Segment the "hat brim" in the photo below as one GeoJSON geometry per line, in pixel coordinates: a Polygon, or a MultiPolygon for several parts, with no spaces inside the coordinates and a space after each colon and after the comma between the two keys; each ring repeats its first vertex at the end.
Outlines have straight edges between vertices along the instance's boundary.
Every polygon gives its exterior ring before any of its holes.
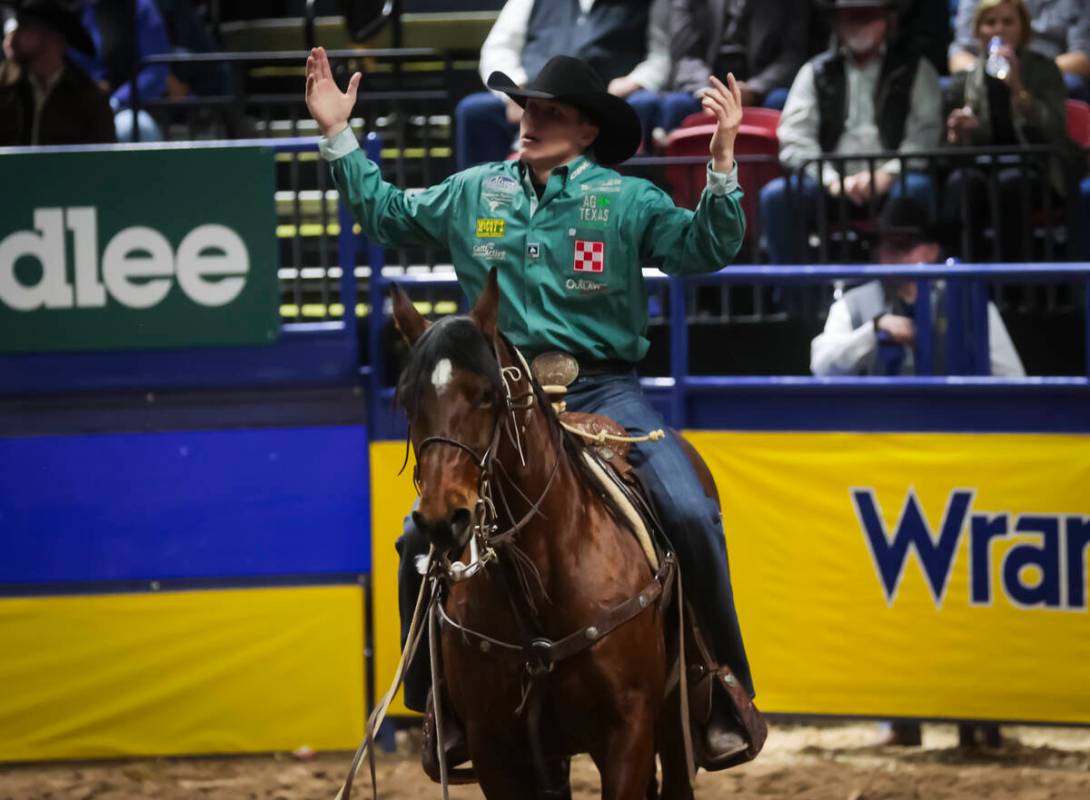
{"type": "Polygon", "coordinates": [[[818,5],[822,7],[825,11],[832,12],[843,10],[870,9],[890,9],[894,8],[894,4],[893,0],[841,0],[838,2],[835,0],[818,0],[818,5]]]}
{"type": "Polygon", "coordinates": [[[16,6],[16,19],[26,17],[39,21],[58,33],[64,38],[70,47],[90,57],[95,57],[96,49],[93,39],[76,16],[67,14],[58,8],[59,13],[50,13],[50,9],[33,7],[23,8],[16,6]]]}
{"type": "Polygon", "coordinates": [[[642,129],[638,115],[627,101],[607,92],[591,92],[560,95],[520,86],[504,73],[496,71],[489,76],[486,85],[489,89],[502,92],[523,108],[529,99],[556,100],[576,107],[598,126],[599,133],[592,146],[596,161],[607,164],[619,164],[636,154],[642,140],[642,129]]]}

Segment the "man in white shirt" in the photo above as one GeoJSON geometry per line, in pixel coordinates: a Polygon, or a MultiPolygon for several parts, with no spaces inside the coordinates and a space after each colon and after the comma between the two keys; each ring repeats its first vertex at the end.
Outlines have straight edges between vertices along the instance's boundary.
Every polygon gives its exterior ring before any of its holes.
{"type": "MultiPolygon", "coordinates": [[[[914,348],[916,337],[914,314],[918,293],[917,281],[904,278],[872,281],[850,290],[831,305],[824,330],[811,343],[811,371],[817,376],[913,374],[914,370],[914,348]]],[[[941,252],[940,235],[929,222],[923,208],[907,198],[896,198],[888,203],[882,214],[878,247],[879,261],[884,264],[929,264],[938,262],[941,252]]],[[[1020,377],[1025,375],[1025,370],[997,309],[990,301],[987,308],[990,373],[995,376],[1020,377]]],[[[931,298],[933,315],[942,318],[944,288],[941,282],[937,282],[931,298]]],[[[939,362],[946,360],[943,340],[937,333],[933,340],[939,362]]]]}
{"type": "MultiPolygon", "coordinates": [[[[824,153],[853,154],[892,151],[904,153],[938,147],[943,128],[940,88],[936,69],[905,41],[893,39],[894,7],[890,0],[838,0],[831,6],[837,44],[804,64],[791,86],[778,129],[781,164],[790,169],[798,169],[824,153]]],[[[770,263],[793,263],[806,259],[797,246],[814,216],[821,191],[834,198],[844,196],[851,208],[863,210],[873,197],[905,195],[928,207],[933,189],[929,175],[908,170],[898,157],[871,165],[864,159],[824,165],[820,176],[815,168],[792,178],[789,193],[786,178],[775,179],[762,189],[760,199],[761,226],[770,263]]]]}
{"type": "MultiPolygon", "coordinates": [[[[607,83],[609,93],[626,99],[638,113],[645,136],[655,126],[659,105],[658,92],[666,86],[671,70],[667,0],[615,0],[607,3],[594,0],[507,0],[482,47],[479,64],[482,81],[498,70],[520,84],[539,72],[546,61],[554,55],[572,55],[590,63],[607,83]]],[[[459,102],[455,111],[455,146],[456,166],[459,171],[478,163],[503,160],[511,150],[522,109],[508,98],[488,91],[469,95],[459,102]]]]}

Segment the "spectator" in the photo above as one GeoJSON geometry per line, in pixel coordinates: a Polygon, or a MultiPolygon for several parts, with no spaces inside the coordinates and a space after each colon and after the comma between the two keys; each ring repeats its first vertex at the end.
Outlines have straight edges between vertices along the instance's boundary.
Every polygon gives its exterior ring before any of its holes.
{"type": "MultiPolygon", "coordinates": [[[[793,170],[825,153],[840,154],[892,151],[907,153],[937,146],[941,130],[941,100],[937,73],[928,61],[890,37],[894,16],[890,0],[837,0],[831,6],[836,44],[802,66],[791,87],[778,130],[781,163],[793,170]]],[[[866,161],[843,161],[839,167],[827,162],[819,177],[816,170],[772,181],[761,190],[760,211],[770,262],[784,263],[801,258],[795,247],[799,231],[811,223],[822,188],[831,197],[843,196],[860,212],[872,197],[906,193],[925,206],[930,204],[933,188],[927,175],[910,171],[902,176],[902,161],[896,158],[877,164],[873,172],[866,161]],[[791,181],[789,202],[787,180],[791,181]]]]}
{"type": "MultiPolygon", "coordinates": [[[[520,84],[537,72],[552,55],[572,55],[589,62],[607,83],[609,94],[627,99],[639,116],[645,138],[654,126],[658,112],[658,92],[666,86],[670,70],[670,56],[667,0],[507,0],[482,48],[479,64],[482,80],[499,70],[520,84]]],[[[455,109],[456,166],[460,170],[479,163],[504,159],[511,150],[522,109],[508,98],[487,92],[468,95],[455,109]]]]}
{"type": "MultiPolygon", "coordinates": [[[[830,307],[824,330],[811,343],[811,371],[818,377],[842,375],[897,375],[914,373],[916,329],[914,318],[918,292],[918,282],[907,278],[870,281],[848,291],[830,307]]],[[[929,223],[926,211],[908,197],[890,200],[883,210],[879,228],[878,257],[881,264],[932,264],[940,261],[942,233],[929,223]]],[[[987,311],[991,374],[999,376],[1025,376],[1024,368],[995,305],[989,302],[987,311]]],[[[936,317],[943,315],[943,282],[937,282],[931,298],[931,308],[936,317]]],[[[941,336],[933,338],[936,371],[945,372],[945,352],[941,336]]],[[[901,744],[918,744],[918,727],[914,743],[905,731],[893,731],[901,744]]],[[[938,318],[932,330],[941,330],[945,327],[938,318]]]]}
{"type": "Polygon", "coordinates": [[[55,0],[25,0],[17,6],[14,29],[6,34],[4,44],[6,59],[0,66],[0,146],[13,146],[100,143],[114,141],[114,129],[108,100],[98,86],[78,67],[65,57],[66,46],[93,55],[94,45],[78,16],[55,0]]]}
{"type": "MultiPolygon", "coordinates": [[[[952,19],[951,2],[956,4],[959,0],[890,0],[896,17],[894,31],[898,44],[927,59],[941,75],[947,71],[948,52],[952,36],[952,19]]],[[[812,53],[827,48],[831,33],[829,23],[822,14],[811,14],[811,29],[809,38],[812,53]]],[[[822,0],[811,0],[820,4],[822,0]]]]}
{"type": "Polygon", "coordinates": [[[711,75],[724,76],[729,72],[739,81],[744,105],[782,109],[791,81],[806,58],[810,11],[808,4],[787,0],[673,0],[670,25],[671,53],[674,62],[673,91],[664,97],[660,124],[667,132],[679,126],[684,117],[700,110],[700,97],[707,86],[711,75]]]}
{"type": "MultiPolygon", "coordinates": [[[[203,17],[192,0],[156,0],[157,6],[166,27],[173,54],[185,54],[214,52],[221,49],[203,17]]],[[[171,97],[226,95],[230,90],[230,73],[226,63],[178,63],[171,65],[167,81],[166,94],[171,97]]]]}
{"type": "MultiPolygon", "coordinates": [[[[135,0],[135,21],[132,15],[132,0],[86,0],[83,9],[83,23],[96,45],[97,55],[88,57],[72,54],[88,73],[111,93],[110,102],[114,112],[118,140],[125,142],[134,140],[134,126],[139,125],[140,141],[158,141],[163,137],[152,116],[142,109],[133,122],[131,77],[138,61],[150,55],[168,54],[171,49],[164,24],[154,0],[135,0]]],[[[147,65],[139,73],[137,81],[140,102],[160,98],[165,94],[169,69],[165,64],[147,65]]]]}
{"type": "MultiPolygon", "coordinates": [[[[1032,29],[1032,39],[1028,30],[1026,34],[1033,51],[1056,63],[1063,76],[1068,96],[1090,102],[1090,3],[1085,0],[1026,0],[1025,5],[1027,27],[1032,29]]],[[[976,0],[959,0],[955,28],[955,38],[949,49],[949,63],[951,75],[974,69],[981,53],[987,50],[987,39],[981,44],[976,23],[981,5],[995,6],[976,0]]]]}
{"type": "MultiPolygon", "coordinates": [[[[1047,173],[1033,164],[1021,163],[998,170],[999,223],[996,227],[999,260],[1020,261],[1031,255],[1023,250],[1026,198],[1035,209],[1043,205],[1045,191],[1051,192],[1051,206],[1060,208],[1067,193],[1068,172],[1081,175],[1082,160],[1074,143],[1067,137],[1064,81],[1055,62],[1026,46],[1032,34],[1024,0],[983,0],[977,6],[972,30],[984,47],[995,36],[1004,41],[999,53],[1009,61],[1009,71],[1000,78],[986,74],[984,61],[978,61],[971,71],[960,76],[953,89],[956,104],[964,104],[951,112],[947,120],[947,141],[955,145],[1055,145],[1067,158],[1047,161],[1047,173]]],[[[984,231],[990,227],[987,212],[990,208],[986,175],[982,169],[970,167],[955,170],[948,179],[944,199],[944,217],[958,220],[967,202],[969,217],[965,222],[973,233],[970,252],[960,254],[964,257],[978,259],[987,252],[984,231]]]]}

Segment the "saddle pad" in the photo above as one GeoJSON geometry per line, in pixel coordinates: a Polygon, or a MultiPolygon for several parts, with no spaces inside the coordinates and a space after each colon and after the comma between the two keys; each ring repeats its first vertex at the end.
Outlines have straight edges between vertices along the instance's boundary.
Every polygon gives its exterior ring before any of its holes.
{"type": "Polygon", "coordinates": [[[585,450],[581,454],[585,462],[597,481],[599,486],[612,500],[620,511],[629,527],[633,532],[645,555],[653,572],[657,572],[659,568],[658,558],[649,532],[642,516],[625,495],[617,486],[594,456],[585,450]]]}

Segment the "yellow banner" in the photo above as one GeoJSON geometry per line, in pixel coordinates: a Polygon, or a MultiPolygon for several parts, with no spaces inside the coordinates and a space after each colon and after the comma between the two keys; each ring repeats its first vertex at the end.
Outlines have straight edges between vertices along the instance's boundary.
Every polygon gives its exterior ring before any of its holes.
{"type": "Polygon", "coordinates": [[[33,598],[0,600],[0,761],[292,750],[304,745],[317,749],[354,749],[362,735],[364,714],[363,594],[360,586],[323,587],[33,598]]]}
{"type": "MultiPolygon", "coordinates": [[[[1090,660],[1090,620],[1087,609],[1087,551],[1090,540],[1090,437],[1065,435],[689,432],[687,436],[707,459],[720,489],[737,604],[758,690],[758,705],[770,712],[851,715],[940,717],[1090,723],[1090,691],[1084,682],[1090,660]]],[[[376,660],[376,681],[380,694],[389,683],[397,657],[396,555],[392,547],[414,495],[408,472],[396,479],[404,452],[401,442],[372,445],[376,660]]]]}
{"type": "Polygon", "coordinates": [[[762,708],[772,711],[862,715],[980,718],[1090,723],[1090,690],[1085,683],[1090,656],[1090,624],[1086,604],[1086,546],[1090,533],[1090,436],[831,433],[693,433],[687,435],[708,461],[719,485],[737,601],[762,708]]]}
{"type": "MultiPolygon", "coordinates": [[[[395,548],[395,542],[402,532],[405,518],[411,510],[416,494],[412,480],[413,460],[401,471],[405,456],[405,442],[373,442],[370,447],[372,492],[372,570],[374,609],[374,660],[376,703],[384,696],[394,677],[400,654],[400,637],[397,576],[399,560],[395,548]]],[[[400,691],[388,710],[391,715],[412,715],[403,703],[400,691]]]]}

